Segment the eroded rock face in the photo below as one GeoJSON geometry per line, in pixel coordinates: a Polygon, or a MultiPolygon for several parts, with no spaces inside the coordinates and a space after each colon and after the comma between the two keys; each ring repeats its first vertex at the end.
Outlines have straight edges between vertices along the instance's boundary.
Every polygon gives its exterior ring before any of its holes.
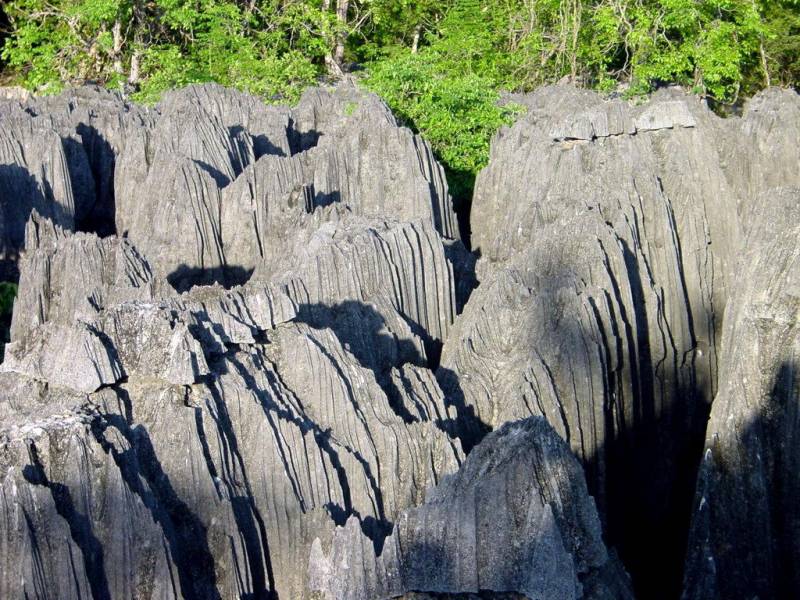
{"type": "MultiPolygon", "coordinates": [[[[442,394],[426,365],[424,342],[386,296],[371,290],[372,303],[356,302],[343,293],[338,303],[299,303],[278,280],[235,289],[199,288],[183,295],[142,301],[133,297],[121,303],[106,302],[92,313],[72,297],[54,295],[53,309],[9,346],[0,377],[5,501],[1,505],[15,508],[4,515],[3,554],[28,561],[21,569],[32,577],[11,576],[21,565],[3,564],[1,576],[7,597],[44,595],[41,581],[60,581],[74,597],[85,597],[89,588],[102,597],[130,597],[147,591],[148,597],[237,597],[250,594],[298,598],[308,595],[305,575],[311,540],[354,517],[369,536],[381,538],[402,509],[421,502],[425,490],[463,461],[462,447],[437,425],[437,420],[450,418],[442,394]],[[69,543],[32,547],[36,539],[58,535],[65,528],[69,543]],[[110,510],[117,515],[112,523],[104,516],[110,510]],[[17,495],[22,487],[39,491],[17,495]]],[[[79,244],[87,234],[61,234],[52,244],[49,265],[68,264],[57,257],[81,251],[85,259],[96,245],[79,244]]]]}
{"type": "Polygon", "coordinates": [[[155,294],[153,277],[149,264],[127,240],[112,237],[101,239],[92,234],[72,234],[36,213],[32,213],[26,229],[26,252],[21,260],[21,274],[11,328],[11,341],[24,337],[32,329],[48,321],[69,325],[76,319],[88,320],[104,309],[128,300],[152,300],[155,294]]]}
{"type": "Polygon", "coordinates": [[[297,131],[290,109],[267,107],[250,97],[211,85],[172,93],[153,111],[129,106],[114,96],[91,91],[16,106],[15,122],[50,123],[40,138],[62,150],[70,139],[78,156],[62,173],[66,197],[78,188],[98,204],[111,197],[113,224],[102,237],[51,217],[57,198],[33,207],[21,242],[20,283],[10,342],[0,372],[0,597],[46,597],[53,588],[64,598],[306,598],[309,549],[314,538],[330,539],[336,527],[352,519],[376,543],[387,534],[401,511],[422,502],[426,490],[457,469],[465,457],[460,444],[442,424],[457,422],[429,368],[455,319],[456,294],[454,241],[443,238],[442,209],[453,215],[442,173],[423,141],[397,126],[384,104],[355,90],[312,93],[297,131]],[[111,160],[95,146],[97,140],[108,140],[111,160]],[[327,107],[315,103],[344,95],[347,99],[327,107]],[[388,188],[372,185],[391,177],[388,188]]]}
{"type": "Polygon", "coordinates": [[[318,206],[345,205],[358,215],[429,221],[444,238],[458,238],[458,229],[442,167],[435,161],[427,142],[398,125],[382,101],[348,83],[332,90],[310,90],[295,108],[268,106],[250,96],[214,85],[193,86],[170,93],[152,110],[127,103],[117,95],[94,88],[81,88],[53,98],[2,99],[0,109],[8,140],[0,144],[0,190],[4,236],[2,258],[13,276],[19,251],[24,247],[24,227],[32,208],[65,228],[94,232],[104,236],[116,233],[128,238],[149,258],[152,268],[182,292],[196,283],[242,284],[260,259],[276,251],[285,220],[298,219],[318,206]]]}
{"type": "Polygon", "coordinates": [[[396,598],[408,593],[438,593],[453,597],[463,594],[503,595],[513,593],[526,598],[632,598],[627,579],[620,574],[602,541],[596,509],[587,492],[581,468],[566,445],[542,418],[532,418],[503,426],[477,446],[457,473],[447,477],[429,493],[423,506],[405,511],[396,522],[393,533],[384,540],[379,556],[354,519],[336,531],[328,551],[317,538],[312,546],[309,572],[310,584],[329,600],[374,599],[396,598]]]}
{"type": "MultiPolygon", "coordinates": [[[[51,391],[34,403],[3,379],[4,403],[13,402],[17,412],[6,422],[3,440],[6,490],[43,487],[51,491],[44,505],[57,523],[39,522],[29,535],[51,536],[62,521],[70,527],[78,544],[90,539],[106,556],[104,568],[83,548],[84,558],[72,567],[85,579],[97,585],[100,568],[111,597],[135,595],[137,580],[150,578],[150,585],[165,585],[164,573],[150,570],[155,559],[177,574],[180,586],[164,593],[171,597],[231,597],[275,591],[282,597],[305,597],[305,567],[311,540],[352,514],[371,535],[380,535],[401,509],[420,501],[425,488],[456,468],[461,458],[460,447],[435,427],[430,419],[407,422],[395,413],[373,374],[342,347],[333,331],[288,323],[269,333],[267,345],[254,345],[213,358],[206,383],[175,386],[157,364],[134,370],[127,366],[137,349],[115,346],[129,380],[85,397],[62,393],[54,386],[70,384],[51,376],[51,391]],[[91,457],[52,455],[51,444],[62,444],[60,428],[71,414],[81,421],[68,431],[70,443],[91,457]],[[68,415],[43,421],[36,409],[41,402],[68,415]],[[137,530],[138,518],[146,520],[159,535],[137,530]],[[137,535],[153,538],[143,547],[136,545],[137,535]],[[115,512],[118,523],[107,522],[106,511],[115,512]],[[113,556],[137,555],[133,564],[113,556]],[[89,498],[84,505],[68,498],[89,498]],[[31,461],[34,452],[42,464],[31,461]]],[[[31,569],[41,568],[46,581],[58,579],[57,565],[69,564],[69,545],[54,544],[26,554],[25,512],[41,513],[42,507],[9,497],[3,505],[18,507],[3,520],[9,525],[2,540],[11,556],[30,561],[31,569]]],[[[7,564],[2,576],[10,597],[36,594],[36,580],[12,577],[7,564]]],[[[435,398],[421,394],[418,386],[414,401],[432,405],[435,398]]],[[[145,355],[153,361],[155,348],[145,355]]]]}
{"type": "Polygon", "coordinates": [[[773,185],[797,185],[798,146],[795,113],[800,107],[797,94],[770,90],[750,101],[742,118],[720,120],[696,99],[673,89],[659,92],[645,106],[635,107],[572,88],[550,87],[516,99],[529,110],[514,126],[502,130],[493,141],[490,164],[478,177],[472,211],[473,247],[482,254],[477,268],[481,282],[444,346],[438,380],[459,410],[466,447],[502,423],[532,415],[545,416],[581,459],[610,537],[648,597],[677,597],[691,503],[709,408],[723,382],[720,373],[728,358],[721,338],[731,296],[738,293],[742,271],[738,261],[755,214],[770,214],[756,198],[773,185]]]}
{"type": "Polygon", "coordinates": [[[197,283],[244,283],[259,262],[286,253],[281,240],[293,224],[318,207],[346,206],[357,215],[429,221],[443,237],[458,238],[458,230],[441,166],[436,163],[426,143],[406,129],[398,127],[388,110],[378,99],[347,85],[335,91],[309,91],[294,110],[266,107],[241,94],[215,86],[194,87],[168,94],[149,116],[152,125],[143,128],[118,157],[116,227],[137,245],[180,292],[197,283]]]}
{"type": "Polygon", "coordinates": [[[14,278],[17,273],[16,262],[24,246],[25,226],[32,211],[36,211],[49,218],[52,222],[68,229],[75,229],[75,201],[65,148],[57,132],[49,128],[40,128],[29,120],[19,121],[8,117],[6,106],[0,104],[0,112],[4,125],[0,134],[0,232],[0,266],[4,279],[14,278]]]}
{"type": "Polygon", "coordinates": [[[461,243],[443,173],[424,141],[401,127],[381,101],[347,83],[308,91],[297,107],[268,107],[246,95],[207,84],[170,93],[153,110],[137,107],[110,93],[86,88],[48,99],[0,100],[5,159],[15,172],[0,181],[4,261],[20,274],[10,342],[0,369],[0,597],[136,598],[494,598],[632,599],[628,568],[641,598],[672,598],[693,599],[798,596],[795,491],[798,291],[798,95],[771,89],[750,101],[741,118],[720,120],[695,98],[667,89],[640,107],[562,86],[516,97],[529,111],[494,140],[490,165],[478,178],[472,218],[474,257],[461,243]]]}
{"type": "Polygon", "coordinates": [[[800,457],[798,400],[800,389],[800,188],[774,188],[758,197],[747,235],[743,237],[737,269],[741,282],[727,305],[722,344],[725,354],[720,373],[720,387],[712,407],[698,481],[686,567],[684,598],[701,599],[789,598],[800,594],[800,579],[795,566],[800,555],[796,534],[800,525],[798,468],[800,457]]]}

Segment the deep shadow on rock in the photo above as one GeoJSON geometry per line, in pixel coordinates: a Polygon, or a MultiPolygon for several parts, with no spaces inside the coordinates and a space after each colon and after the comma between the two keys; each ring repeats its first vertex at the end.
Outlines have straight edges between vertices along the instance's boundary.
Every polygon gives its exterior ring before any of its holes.
{"type": "Polygon", "coordinates": [[[183,264],[166,276],[168,283],[179,293],[185,292],[196,286],[219,284],[226,288],[244,285],[252,277],[253,270],[235,266],[229,266],[213,271],[199,267],[193,267],[183,264]]]}

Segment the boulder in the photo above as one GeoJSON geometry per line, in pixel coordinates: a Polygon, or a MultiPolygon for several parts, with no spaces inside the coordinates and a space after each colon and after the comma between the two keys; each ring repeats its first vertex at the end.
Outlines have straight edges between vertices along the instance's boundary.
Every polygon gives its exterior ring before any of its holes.
{"type": "Polygon", "coordinates": [[[428,495],[424,504],[403,512],[378,553],[353,518],[335,532],[328,550],[318,538],[313,541],[309,566],[310,585],[328,600],[378,600],[401,597],[410,593],[436,593],[451,598],[480,593],[482,598],[497,598],[516,593],[521,598],[557,598],[567,600],[583,598],[633,598],[628,578],[608,553],[601,537],[600,524],[593,502],[588,495],[580,467],[567,446],[541,417],[507,424],[488,436],[472,451],[458,472],[443,479],[428,495]]]}

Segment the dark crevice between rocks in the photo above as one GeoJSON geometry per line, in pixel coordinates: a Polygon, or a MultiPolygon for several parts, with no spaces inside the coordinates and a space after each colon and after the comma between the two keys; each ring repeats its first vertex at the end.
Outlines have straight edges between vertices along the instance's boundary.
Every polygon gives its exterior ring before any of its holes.
{"type": "Polygon", "coordinates": [[[461,315],[472,293],[477,287],[476,267],[479,254],[470,251],[465,241],[453,240],[444,240],[444,250],[446,259],[452,265],[455,287],[456,314],[461,315]]]}
{"type": "MultiPolygon", "coordinates": [[[[81,144],[87,158],[90,171],[89,176],[90,183],[84,184],[87,188],[85,193],[91,192],[93,196],[93,202],[76,218],[76,230],[94,233],[103,238],[116,234],[114,181],[116,162],[116,153],[111,145],[95,127],[82,123],[75,129],[81,140],[81,144]]],[[[74,189],[76,186],[76,178],[79,183],[87,178],[81,177],[70,168],[70,173],[74,189]]],[[[75,190],[77,195],[81,190],[75,190]]]]}
{"type": "Polygon", "coordinates": [[[192,267],[182,263],[178,268],[168,274],[166,278],[169,284],[179,293],[187,292],[196,286],[202,286],[218,284],[227,289],[244,284],[248,281],[254,272],[254,268],[246,268],[239,266],[228,266],[217,268],[192,267]]]}
{"type": "Polygon", "coordinates": [[[436,379],[444,394],[446,406],[456,409],[456,418],[445,421],[440,421],[437,425],[452,437],[458,438],[466,455],[492,430],[489,424],[483,422],[477,414],[473,406],[467,406],[463,390],[460,384],[459,377],[454,371],[440,366],[436,371],[436,379]]]}
{"type": "MultiPolygon", "coordinates": [[[[227,362],[232,365],[247,384],[247,388],[255,394],[276,440],[282,439],[276,418],[292,424],[299,429],[301,433],[311,432],[320,449],[328,458],[336,473],[337,480],[342,491],[343,507],[333,503],[327,503],[324,507],[336,525],[343,527],[349,517],[354,516],[358,519],[363,533],[371,540],[377,553],[382,549],[384,541],[392,529],[392,524],[384,517],[382,492],[377,485],[368,462],[354,449],[342,445],[337,451],[329,429],[325,431],[315,422],[302,413],[294,414],[274,401],[274,398],[281,398],[287,393],[291,394],[293,404],[302,410],[302,403],[282,380],[275,366],[270,363],[260,365],[270,390],[263,390],[249,370],[231,353],[227,358],[227,362]],[[346,471],[339,455],[339,450],[351,454],[361,465],[375,495],[375,501],[380,519],[369,516],[363,517],[353,505],[346,471]]],[[[278,449],[284,468],[284,472],[288,474],[292,472],[289,465],[291,461],[283,446],[279,444],[278,449]]],[[[299,505],[303,511],[307,510],[297,482],[290,478],[290,482],[299,505]]],[[[219,373],[227,370],[223,363],[216,365],[219,373]]]]}
{"type": "Polygon", "coordinates": [[[697,473],[704,445],[704,431],[684,429],[684,408],[678,404],[700,394],[698,389],[676,389],[675,397],[668,410],[636,427],[627,428],[611,438],[604,449],[607,472],[607,542],[617,550],[631,577],[638,598],[674,600],[680,597],[684,563],[697,473]]]}
{"type": "MultiPolygon", "coordinates": [[[[603,409],[603,446],[582,459],[590,494],[596,498],[609,547],[615,548],[632,578],[637,598],[675,600],[680,597],[684,563],[697,473],[702,455],[711,390],[693,375],[693,366],[680,364],[680,356],[654,365],[653,348],[669,347],[669,332],[650,329],[654,318],[648,311],[657,310],[657,306],[646,303],[644,269],[635,251],[624,240],[619,239],[626,271],[615,276],[606,256],[604,260],[611,287],[606,293],[612,329],[605,329],[597,303],[588,304],[600,326],[598,342],[603,356],[605,385],[610,394],[603,409]],[[626,311],[624,291],[629,285],[632,310],[626,311]],[[610,365],[626,365],[628,371],[611,370],[610,365]],[[620,354],[626,346],[628,356],[620,354]]],[[[561,320],[554,334],[561,339],[581,339],[582,334],[568,330],[574,325],[567,320],[561,320]]],[[[458,382],[449,380],[446,373],[439,373],[443,388],[449,384],[448,398],[458,398],[451,390],[458,382]]],[[[678,299],[686,301],[686,311],[692,309],[682,293],[678,299]]]]}
{"type": "Polygon", "coordinates": [[[130,491],[141,499],[142,503],[150,512],[155,523],[160,526],[168,543],[171,558],[177,570],[183,596],[188,599],[219,599],[213,557],[208,544],[208,533],[204,524],[180,498],[162,467],[146,429],[142,426],[133,424],[130,417],[132,413],[131,401],[125,389],[117,388],[117,397],[126,416],[112,413],[99,414],[92,422],[91,429],[93,436],[103,450],[111,455],[130,491]],[[115,428],[127,442],[128,447],[121,450],[105,436],[109,428],[115,428]]]}
{"type": "Polygon", "coordinates": [[[14,302],[18,291],[16,282],[0,280],[0,364],[4,360],[4,347],[10,340],[10,332],[14,302]]]}
{"type": "Polygon", "coordinates": [[[294,155],[304,152],[318,145],[319,141],[322,136],[321,132],[313,129],[301,132],[293,118],[289,118],[289,124],[287,129],[287,133],[291,154],[294,155]]]}
{"type": "MultiPolygon", "coordinates": [[[[635,315],[623,316],[626,325],[633,316],[635,325],[629,335],[629,349],[639,351],[627,361],[637,369],[632,372],[633,411],[632,422],[622,421],[623,427],[616,436],[613,429],[607,432],[607,472],[608,536],[610,544],[616,547],[632,577],[637,597],[674,600],[680,596],[684,562],[697,472],[702,456],[708,412],[710,390],[700,388],[692,373],[679,373],[679,365],[664,364],[654,371],[648,317],[640,271],[633,251],[621,240],[635,315]]],[[[691,307],[687,301],[686,310],[690,313],[691,307]]]]}
{"type": "MultiPolygon", "coordinates": [[[[633,580],[638,598],[676,600],[681,594],[684,565],[698,470],[702,456],[713,389],[706,377],[694,374],[697,364],[681,362],[653,364],[651,344],[669,343],[668,338],[650,339],[654,332],[648,328],[653,316],[647,313],[657,307],[646,304],[642,268],[633,250],[621,240],[626,276],[631,289],[632,314],[626,314],[623,292],[611,269],[607,267],[612,287],[607,294],[610,310],[620,309],[623,314],[612,315],[611,324],[623,323],[621,330],[599,331],[606,356],[604,365],[628,365],[630,372],[622,373],[606,369],[604,376],[613,395],[604,408],[604,446],[591,456],[585,456],[583,462],[590,494],[597,498],[604,524],[606,542],[617,550],[633,580]],[[610,355],[614,345],[619,353],[627,345],[629,356],[610,355]],[[609,338],[625,339],[626,344],[611,344],[609,338]],[[605,463],[605,480],[600,477],[600,464],[605,463]],[[630,415],[626,417],[622,408],[630,405],[630,415]]],[[[457,416],[453,422],[441,423],[440,427],[460,440],[467,454],[491,429],[466,402],[458,374],[440,366],[436,374],[448,406],[455,408],[457,416]]],[[[561,320],[555,335],[566,340],[581,337],[565,329],[574,325],[561,320]]],[[[685,302],[687,311],[691,310],[690,299],[683,293],[677,298],[685,302]]]]}
{"type": "Polygon", "coordinates": [[[78,511],[75,505],[71,492],[67,486],[50,480],[40,459],[35,443],[30,442],[28,447],[30,463],[23,468],[23,476],[30,484],[44,487],[49,490],[57,513],[64,519],[69,528],[71,538],[81,552],[83,559],[83,563],[93,599],[98,600],[111,600],[110,592],[104,562],[104,554],[101,541],[95,536],[89,516],[78,511]]]}
{"type": "MultiPolygon", "coordinates": [[[[455,170],[445,167],[445,173],[447,181],[458,223],[460,237],[467,249],[471,251],[471,208],[473,199],[476,176],[473,172],[455,170]]],[[[441,160],[437,155],[437,159],[441,160]]]]}

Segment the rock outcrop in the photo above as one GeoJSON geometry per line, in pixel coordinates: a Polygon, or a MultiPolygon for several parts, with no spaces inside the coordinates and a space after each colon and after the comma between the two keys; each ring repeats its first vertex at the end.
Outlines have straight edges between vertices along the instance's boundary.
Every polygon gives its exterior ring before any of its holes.
{"type": "Polygon", "coordinates": [[[436,163],[426,143],[406,129],[399,128],[386,107],[373,96],[363,94],[350,85],[333,92],[316,90],[305,95],[296,109],[268,108],[241,94],[215,86],[202,86],[168,94],[149,116],[150,122],[120,154],[116,187],[116,230],[129,237],[180,292],[195,283],[243,283],[258,262],[286,252],[280,245],[289,223],[300,220],[317,207],[346,206],[357,215],[382,218],[390,215],[401,220],[428,220],[443,237],[458,238],[458,230],[441,166],[436,163]],[[140,200],[160,196],[161,202],[140,200]]]}
{"type": "Polygon", "coordinates": [[[581,468],[566,445],[542,418],[533,418],[501,427],[476,447],[456,474],[444,478],[428,495],[424,505],[404,511],[377,556],[372,543],[361,531],[356,520],[351,518],[343,528],[337,528],[327,552],[319,538],[312,545],[309,573],[310,585],[330,600],[380,600],[400,597],[408,593],[479,594],[485,597],[513,593],[525,598],[592,599],[632,598],[629,581],[605,548],[595,507],[587,492],[581,468]]]}
{"type": "Polygon", "coordinates": [[[4,199],[0,203],[0,266],[4,279],[12,278],[17,274],[16,263],[24,246],[25,226],[30,215],[34,210],[47,217],[54,223],[69,229],[75,229],[75,201],[65,148],[57,132],[49,128],[41,128],[30,121],[20,122],[5,117],[5,107],[0,105],[4,126],[0,132],[0,198],[4,199]]]}
{"type": "Polygon", "coordinates": [[[21,274],[11,327],[11,340],[15,342],[37,326],[50,321],[69,326],[75,319],[88,320],[104,309],[129,300],[153,300],[155,284],[149,264],[127,240],[111,237],[102,239],[92,234],[71,234],[34,211],[27,224],[25,245],[27,250],[21,260],[20,268],[21,274]]]}
{"type": "MultiPolygon", "coordinates": [[[[63,598],[308,598],[307,565],[312,539],[327,538],[349,519],[378,544],[403,510],[422,502],[425,492],[465,459],[460,445],[440,423],[457,421],[429,368],[456,317],[454,257],[466,264],[449,235],[454,221],[443,173],[424,142],[399,126],[377,99],[354,90],[314,92],[298,108],[298,131],[289,108],[268,108],[251,97],[210,85],[170,93],[155,110],[143,110],[95,89],[14,106],[12,123],[27,123],[32,143],[49,144],[62,153],[60,180],[42,166],[39,186],[61,181],[64,193],[31,205],[21,241],[20,277],[10,342],[0,374],[0,598],[50,597],[53,589],[63,598]],[[61,221],[52,212],[73,195],[88,203],[61,221]],[[97,233],[73,231],[94,221],[97,233]]],[[[21,171],[30,168],[21,154],[9,158],[21,171]]]]}
{"type": "Polygon", "coordinates": [[[720,373],[720,388],[713,402],[698,480],[686,568],[684,599],[791,598],[800,594],[800,579],[795,566],[800,556],[796,533],[800,530],[800,513],[797,502],[800,485],[797,475],[800,464],[800,412],[800,258],[800,188],[775,188],[758,197],[747,235],[743,238],[737,267],[739,285],[727,304],[722,344],[724,356],[720,373]]]}
{"type": "Polygon", "coordinates": [[[296,107],[268,106],[245,94],[208,84],[171,92],[154,108],[138,107],[115,94],[88,87],[51,98],[0,99],[0,262],[19,285],[5,358],[0,367],[0,598],[121,598],[532,599],[727,598],[800,596],[796,470],[800,287],[800,96],[771,89],[750,100],[741,117],[718,118],[698,98],[667,88],[640,106],[560,85],[513,97],[528,111],[494,138],[489,165],[479,176],[463,244],[442,168],[423,139],[399,125],[379,98],[348,83],[308,90],[296,107]]]}
{"type": "Polygon", "coordinates": [[[549,87],[515,99],[527,107],[527,114],[495,136],[489,166],[478,177],[471,215],[472,245],[481,255],[477,270],[481,283],[444,345],[438,380],[459,411],[466,448],[504,422],[532,415],[544,415],[584,463],[591,493],[596,496],[602,520],[646,597],[675,597],[679,590],[691,501],[710,406],[721,384],[720,373],[727,359],[721,337],[730,299],[740,284],[739,252],[756,213],[768,212],[756,198],[772,185],[796,185],[798,156],[796,119],[791,118],[800,107],[797,94],[771,90],[751,100],[742,118],[719,119],[697,99],[675,90],[663,90],[639,108],[567,87],[549,87]]]}

